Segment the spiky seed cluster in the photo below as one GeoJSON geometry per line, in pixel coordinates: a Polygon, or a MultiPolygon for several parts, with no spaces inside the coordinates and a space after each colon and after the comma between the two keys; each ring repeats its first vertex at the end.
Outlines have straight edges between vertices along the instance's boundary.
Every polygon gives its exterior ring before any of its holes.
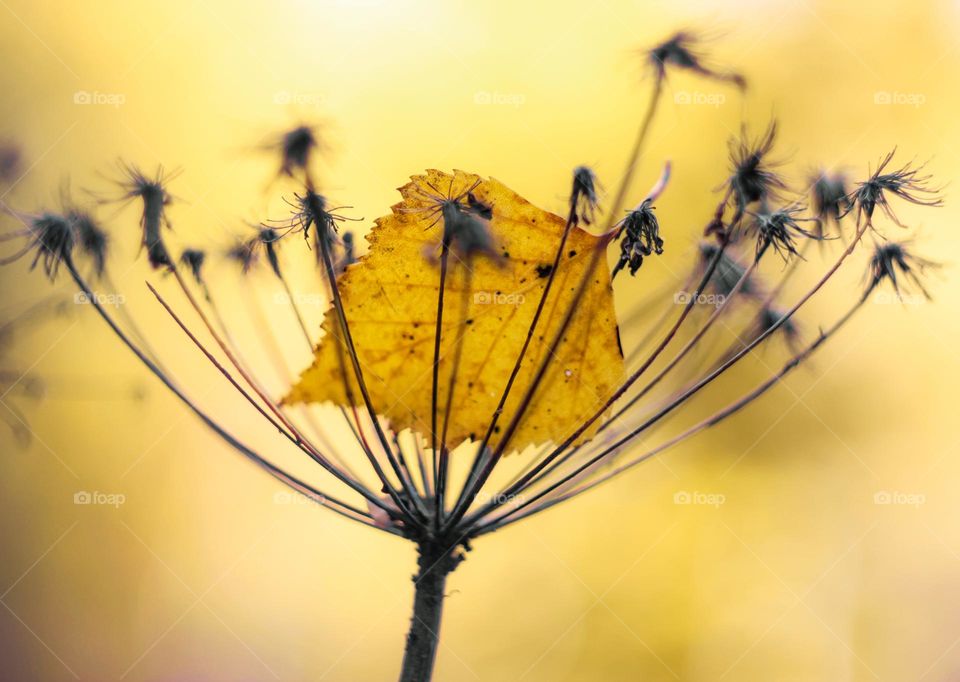
{"type": "Polygon", "coordinates": [[[122,185],[127,190],[124,199],[140,198],[143,204],[140,224],[143,232],[142,244],[147,250],[149,262],[153,268],[171,267],[173,263],[162,237],[161,230],[163,226],[170,227],[164,211],[173,199],[165,189],[165,183],[172,177],[164,175],[163,168],[159,167],[154,177],[150,178],[134,166],[123,166],[126,178],[122,185]]]}
{"type": "Polygon", "coordinates": [[[767,248],[771,247],[785,260],[792,255],[799,256],[795,242],[800,238],[819,239],[818,235],[801,227],[799,222],[812,220],[798,217],[802,210],[800,206],[788,206],[772,211],[753,214],[752,229],[757,236],[756,255],[758,259],[767,248]]]}
{"type": "Polygon", "coordinates": [[[620,238],[621,242],[621,254],[612,274],[612,279],[624,267],[629,265],[630,275],[634,276],[642,265],[644,258],[654,254],[659,255],[663,253],[663,241],[659,234],[659,223],[650,199],[646,199],[636,208],[630,211],[621,224],[620,238]]]}
{"type": "Polygon", "coordinates": [[[731,82],[741,89],[746,88],[746,79],[738,73],[730,71],[720,71],[705,65],[705,57],[699,52],[699,44],[703,41],[700,37],[690,31],[679,31],[668,39],[649,50],[648,57],[657,78],[661,80],[666,77],[668,67],[672,66],[683,70],[687,70],[712,79],[731,82]]]}
{"type": "Polygon", "coordinates": [[[473,192],[467,192],[467,200],[468,210],[472,211],[475,215],[488,221],[493,219],[493,213],[492,206],[486,204],[476,197],[473,192]]]}
{"type": "Polygon", "coordinates": [[[896,148],[883,158],[874,173],[865,181],[860,183],[852,195],[852,202],[858,209],[858,224],[861,215],[866,216],[867,221],[871,223],[876,208],[879,207],[892,222],[901,227],[905,227],[899,220],[893,211],[888,195],[892,195],[914,204],[935,207],[942,206],[943,201],[939,189],[929,187],[931,175],[921,175],[922,167],[913,168],[909,162],[897,170],[886,172],[887,167],[893,159],[896,148]]]}
{"type": "Polygon", "coordinates": [[[599,202],[598,193],[598,181],[593,170],[585,166],[580,166],[574,169],[572,188],[570,199],[570,215],[574,226],[582,222],[587,225],[591,225],[599,202]]]}
{"type": "Polygon", "coordinates": [[[257,237],[259,241],[263,246],[269,264],[274,273],[280,278],[281,275],[279,260],[277,248],[280,237],[274,229],[270,228],[263,228],[258,233],[257,237]]]}
{"type": "Polygon", "coordinates": [[[281,161],[280,174],[292,177],[296,171],[307,171],[313,151],[320,145],[314,129],[308,126],[300,126],[282,135],[278,145],[280,149],[281,161]]]}
{"type": "MultiPolygon", "coordinates": [[[[620,418],[696,345],[722,310],[711,316],[665,368],[597,429],[615,428],[602,438],[589,438],[586,429],[607,415],[681,330],[690,308],[686,308],[651,355],[566,441],[538,456],[525,473],[476,509],[475,505],[506,446],[510,435],[493,450],[479,443],[459,496],[447,500],[446,442],[432,443],[433,471],[428,476],[424,449],[416,445],[422,486],[412,477],[397,433],[392,446],[369,395],[330,257],[340,218],[315,191],[306,165],[316,141],[309,129],[299,128],[281,138],[281,172],[291,175],[301,171],[306,194],[298,199],[294,218],[285,228],[261,228],[230,251],[246,270],[263,254],[290,292],[280,273],[276,242],[291,232],[315,227],[314,238],[323,251],[326,277],[342,332],[341,347],[350,357],[367,415],[342,413],[381,483],[372,489],[343,462],[342,469],[309,442],[231,351],[225,326],[213,325],[179,273],[176,281],[226,357],[260,400],[248,393],[181,322],[181,327],[228,379],[288,440],[366,501],[368,509],[336,499],[285,472],[235,437],[185,394],[151,355],[141,334],[129,335],[101,305],[97,310],[113,331],[169,389],[230,445],[296,490],[355,521],[417,542],[421,566],[416,603],[435,609],[443,599],[443,579],[463,557],[456,546],[469,550],[469,541],[580,495],[665,449],[735,413],[767,391],[839,329],[866,300],[865,294],[850,310],[761,385],[675,438],[626,462],[616,460],[630,445],[759,345],[769,334],[782,329],[789,343],[799,337],[791,316],[836,273],[855,243],[800,302],[786,312],[770,305],[776,294],[764,295],[752,272],[726,250],[743,253],[742,245],[731,239],[755,229],[758,251],[772,247],[785,257],[796,253],[797,236],[814,236],[800,227],[796,206],[770,211],[784,185],[768,160],[775,133],[774,125],[757,141],[742,139],[732,146],[733,171],[728,180],[728,194],[713,215],[705,234],[723,236],[718,242],[701,244],[698,265],[702,282],[711,268],[707,288],[729,297],[735,290],[759,303],[752,338],[677,395],[671,396],[640,424],[620,418]],[[368,424],[374,428],[380,444],[372,449],[364,433],[368,424]],[[737,210],[732,222],[724,223],[728,208],[737,210]],[[751,223],[740,224],[750,208],[751,223]],[[392,467],[392,476],[380,462],[392,467]]],[[[857,208],[861,236],[877,205],[891,217],[888,196],[935,207],[941,200],[914,168],[886,172],[892,153],[881,162],[880,168],[845,201],[838,182],[822,186],[817,218],[839,220],[852,202],[857,208]]],[[[40,262],[51,279],[63,260],[83,292],[91,289],[73,265],[72,252],[78,243],[101,271],[106,248],[105,236],[92,229],[86,238],[78,220],[45,213],[30,220],[27,229],[7,236],[27,238],[27,246],[12,258],[33,252],[33,266],[40,262]]],[[[443,220],[443,244],[468,258],[482,253],[498,258],[488,227],[494,211],[471,193],[476,185],[456,198],[431,196],[430,217],[443,220]]],[[[153,180],[129,167],[126,197],[143,199],[142,226],[152,265],[173,267],[160,237],[168,198],[160,172],[153,180]]],[[[668,65],[743,84],[741,78],[705,67],[690,34],[679,33],[649,53],[658,74],[656,95],[641,126],[636,149],[640,149],[653,116],[668,65]]],[[[867,293],[887,279],[898,292],[904,282],[927,293],[919,277],[936,263],[911,255],[903,244],[883,243],[872,255],[867,293]]],[[[628,265],[635,273],[644,258],[663,249],[651,203],[646,201],[620,224],[621,256],[616,272],[628,265]]],[[[416,605],[402,679],[426,679],[436,647],[436,633],[415,629],[425,611],[416,605]]],[[[568,225],[591,221],[597,202],[596,180],[588,169],[576,170],[568,225]]],[[[435,335],[433,413],[437,416],[444,284],[445,268],[441,270],[435,335]]],[[[519,425],[550,362],[552,349],[512,415],[508,435],[519,425]]],[[[508,401],[513,379],[524,365],[525,342],[489,426],[488,438],[508,401]]],[[[198,280],[204,259],[202,252],[188,249],[180,257],[198,280]]],[[[556,349],[574,320],[575,304],[568,309],[551,345],[556,349]]],[[[528,329],[527,342],[534,338],[551,277],[528,329]]],[[[352,239],[343,236],[344,261],[352,260],[352,239]]],[[[593,275],[592,265],[581,278],[584,286],[593,275]]],[[[205,291],[210,311],[217,312],[211,295],[205,291]]],[[[629,187],[629,171],[621,184],[621,194],[629,187]]],[[[666,181],[666,174],[651,195],[656,197],[666,181]]],[[[158,294],[165,308],[179,323],[180,319],[158,294]]],[[[453,370],[447,396],[455,393],[453,370]]],[[[311,335],[296,312],[308,341],[311,335]]],[[[557,263],[566,249],[559,243],[557,263]]],[[[348,399],[351,383],[343,378],[348,399]]]]}
{"type": "Polygon", "coordinates": [[[800,329],[793,317],[787,317],[786,312],[770,304],[762,306],[758,312],[754,326],[747,338],[756,338],[778,325],[776,329],[782,336],[788,347],[795,351],[800,341],[800,329]]]}
{"type": "Polygon", "coordinates": [[[483,255],[499,261],[500,256],[490,231],[488,221],[481,216],[489,210],[479,210],[468,206],[463,206],[459,201],[449,200],[442,203],[441,213],[443,224],[443,242],[462,260],[467,261],[476,256],[483,255]]]}
{"type": "Polygon", "coordinates": [[[258,254],[253,248],[250,239],[238,239],[233,245],[228,248],[225,255],[227,259],[240,265],[243,274],[248,274],[258,260],[258,254]]]}
{"type": "Polygon", "coordinates": [[[730,142],[730,157],[732,173],[728,183],[736,211],[734,222],[740,219],[749,205],[760,202],[775,200],[787,187],[785,182],[773,169],[769,156],[775,141],[777,129],[776,122],[772,122],[763,135],[752,141],[748,138],[745,129],[739,138],[730,142]]]}
{"type": "Polygon", "coordinates": [[[307,191],[303,196],[297,195],[299,210],[294,214],[293,223],[298,225],[303,230],[304,238],[309,240],[311,236],[311,227],[315,227],[312,236],[316,258],[321,260],[322,254],[322,240],[328,248],[337,242],[337,217],[328,212],[326,197],[312,191],[307,191]]]}
{"type": "Polygon", "coordinates": [[[73,254],[75,248],[92,263],[94,276],[101,277],[105,271],[109,239],[106,233],[89,213],[68,205],[64,214],[45,212],[38,215],[19,215],[25,226],[22,230],[7,234],[4,238],[23,238],[25,243],[18,252],[0,261],[0,265],[13,262],[30,253],[34,254],[30,269],[35,268],[38,263],[43,263],[44,272],[51,281],[55,279],[61,263],[73,254]]]}
{"type": "Polygon", "coordinates": [[[850,211],[852,203],[849,195],[848,180],[845,174],[841,172],[832,173],[821,169],[816,175],[812,183],[812,205],[817,233],[821,237],[825,236],[828,224],[838,228],[841,218],[850,211]]]}
{"type": "Polygon", "coordinates": [[[342,237],[338,237],[340,222],[347,220],[361,220],[357,218],[348,218],[336,212],[341,208],[351,207],[328,208],[327,199],[322,195],[309,189],[302,195],[295,195],[294,210],[292,218],[287,222],[285,232],[279,235],[281,238],[290,232],[302,232],[305,240],[312,243],[312,247],[318,263],[322,262],[325,247],[332,252],[339,247],[340,254],[335,260],[336,267],[340,272],[355,260],[354,251],[354,239],[352,233],[346,232],[342,237]]]}
{"type": "Polygon", "coordinates": [[[282,221],[271,221],[270,225],[255,226],[256,234],[246,238],[239,237],[225,252],[225,258],[240,265],[243,274],[248,274],[260,261],[263,256],[278,279],[283,279],[278,253],[280,242],[291,233],[303,233],[305,239],[309,241],[312,237],[316,250],[318,262],[320,258],[320,238],[335,239],[336,222],[344,218],[327,211],[324,197],[308,189],[303,195],[296,194],[294,201],[288,202],[294,209],[292,217],[282,221]],[[319,225],[321,229],[311,230],[314,225],[319,225]]]}
{"type": "Polygon", "coordinates": [[[354,239],[353,232],[347,231],[342,235],[341,240],[343,247],[343,252],[340,259],[339,266],[339,271],[342,272],[350,265],[356,262],[354,239]]]}
{"type": "Polygon", "coordinates": [[[301,195],[295,195],[295,210],[290,224],[297,227],[303,231],[305,240],[310,237],[310,227],[319,226],[316,233],[321,234],[327,231],[336,229],[335,223],[327,211],[327,201],[324,196],[316,192],[308,190],[301,195]]]}
{"type": "MultiPolygon", "coordinates": [[[[698,271],[703,273],[709,265],[719,255],[719,259],[708,283],[713,293],[728,297],[748,269],[727,251],[721,251],[720,247],[711,241],[702,241],[699,245],[699,254],[698,271]]],[[[749,297],[758,295],[760,291],[753,277],[747,277],[740,286],[739,295],[749,297]]]]}
{"type": "Polygon", "coordinates": [[[91,260],[96,276],[102,276],[105,272],[109,238],[106,231],[102,229],[93,216],[82,210],[75,208],[67,209],[65,217],[74,230],[78,248],[91,260]]]}
{"type": "Polygon", "coordinates": [[[189,269],[197,284],[203,284],[203,275],[202,271],[206,258],[206,253],[198,249],[186,249],[181,253],[180,262],[189,269]]]}
{"type": "Polygon", "coordinates": [[[70,256],[76,244],[76,233],[70,222],[62,216],[51,213],[45,213],[31,220],[28,227],[28,243],[26,249],[36,249],[30,268],[34,269],[38,263],[42,262],[45,275],[52,281],[55,279],[62,261],[70,256]]]}
{"type": "Polygon", "coordinates": [[[237,254],[244,267],[245,272],[249,270],[250,266],[257,262],[261,253],[266,256],[267,261],[273,273],[280,278],[281,274],[277,246],[280,236],[277,231],[269,227],[258,228],[256,234],[244,242],[247,255],[237,254]]]}
{"type": "Polygon", "coordinates": [[[921,277],[926,270],[940,267],[940,263],[917,256],[911,253],[905,243],[891,242],[884,242],[877,245],[871,258],[867,275],[867,294],[885,281],[889,281],[897,294],[909,293],[904,284],[916,287],[926,299],[930,300],[931,296],[922,281],[921,277]]]}

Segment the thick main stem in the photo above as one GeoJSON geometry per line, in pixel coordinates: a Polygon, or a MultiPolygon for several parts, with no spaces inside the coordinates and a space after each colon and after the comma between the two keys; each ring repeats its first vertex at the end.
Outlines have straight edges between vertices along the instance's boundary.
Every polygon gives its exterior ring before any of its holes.
{"type": "Polygon", "coordinates": [[[401,673],[399,678],[400,682],[429,682],[432,678],[438,645],[446,579],[463,558],[445,543],[429,539],[419,545],[418,572],[414,578],[415,592],[411,622],[407,637],[401,673]]]}

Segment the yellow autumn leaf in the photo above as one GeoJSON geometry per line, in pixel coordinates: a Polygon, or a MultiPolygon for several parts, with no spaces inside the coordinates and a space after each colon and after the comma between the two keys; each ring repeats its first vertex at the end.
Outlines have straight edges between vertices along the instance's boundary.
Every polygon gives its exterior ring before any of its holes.
{"type": "MultiPolygon", "coordinates": [[[[439,381],[438,424],[442,423],[458,339],[462,346],[451,406],[447,443],[451,448],[467,439],[482,439],[516,362],[547,281],[565,225],[563,218],[539,209],[496,180],[458,171],[451,175],[430,169],[400,189],[403,200],[392,207],[392,214],[378,219],[368,238],[370,251],[338,278],[345,314],[374,409],[398,431],[410,428],[430,440],[434,351],[439,287],[438,257],[444,224],[434,198],[456,197],[470,189],[477,200],[492,208],[489,230],[501,259],[479,256],[465,262],[451,250],[444,299],[439,381]]],[[[509,424],[570,305],[578,309],[508,447],[519,450],[528,445],[561,440],[595,412],[623,380],[624,367],[608,269],[603,258],[579,301],[572,300],[599,239],[576,226],[571,232],[539,323],[490,444],[496,448],[500,432],[509,424]]],[[[338,319],[331,309],[323,325],[325,333],[316,350],[314,360],[283,402],[318,402],[347,403],[338,319]]],[[[357,384],[348,359],[346,365],[354,402],[361,402],[357,384]]],[[[599,421],[583,438],[593,435],[599,421]]]]}

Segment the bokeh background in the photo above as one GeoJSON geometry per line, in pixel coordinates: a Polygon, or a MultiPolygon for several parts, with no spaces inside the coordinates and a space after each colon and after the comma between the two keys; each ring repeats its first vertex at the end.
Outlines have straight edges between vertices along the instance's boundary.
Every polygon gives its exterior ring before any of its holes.
{"type": "MultiPolygon", "coordinates": [[[[397,199],[394,188],[425,167],[460,168],[496,177],[544,209],[562,211],[572,166],[587,162],[613,188],[649,90],[637,50],[687,25],[708,31],[715,61],[744,70],[752,85],[746,96],[696,78],[674,75],[639,172],[634,195],[652,183],[664,159],[674,160],[674,183],[658,205],[669,252],[616,290],[622,310],[685,269],[726,170],[726,140],[745,120],[758,129],[774,114],[781,123],[780,159],[799,187],[816,164],[847,168],[858,177],[894,144],[948,184],[960,165],[957,80],[960,3],[782,0],[539,3],[282,0],[263,4],[202,0],[144,4],[107,0],[77,6],[46,0],[0,2],[0,136],[22,148],[22,165],[3,202],[21,211],[55,205],[67,180],[78,199],[115,195],[116,159],[184,170],[171,186],[175,244],[225,245],[251,223],[284,216],[291,187],[274,179],[277,160],[262,149],[277,131],[301,121],[321,122],[327,144],[321,174],[325,192],[363,218],[362,232],[397,199]]],[[[483,539],[450,580],[438,680],[947,680],[960,678],[960,546],[957,409],[960,279],[955,270],[960,212],[950,187],[943,210],[902,209],[903,219],[921,230],[915,248],[949,265],[933,282],[934,304],[872,305],[822,354],[748,412],[576,502],[483,539]],[[723,505],[676,505],[677,492],[720,494],[723,505]]],[[[13,378],[1,397],[8,427],[0,435],[0,678],[7,680],[382,680],[397,674],[410,601],[414,548],[279,496],[280,486],[220,444],[147,376],[61,280],[55,288],[21,262],[0,273],[4,320],[54,291],[67,303],[15,327],[3,345],[2,368],[13,378]],[[78,490],[123,495],[123,505],[75,505],[78,490]],[[36,379],[46,388],[41,400],[25,395],[36,379]]],[[[172,288],[137,260],[136,210],[104,206],[98,211],[114,234],[114,277],[128,311],[138,316],[179,376],[230,425],[299,471],[310,472],[222,386],[147,296],[144,279],[172,288]]],[[[290,369],[301,368],[309,356],[267,275],[242,281],[228,265],[210,265],[224,294],[254,296],[279,335],[290,369]]],[[[802,320],[809,336],[856,294],[865,262],[863,252],[802,320]]],[[[720,386],[720,400],[760,379],[778,358],[774,348],[720,386]]],[[[254,360],[270,367],[249,314],[238,308],[234,318],[254,360]]],[[[288,266],[308,283],[307,261],[290,251],[288,266]]],[[[282,390],[281,374],[267,372],[272,389],[282,390]]],[[[640,334],[625,324],[625,342],[640,334]]],[[[318,326],[322,309],[306,310],[318,326]]]]}

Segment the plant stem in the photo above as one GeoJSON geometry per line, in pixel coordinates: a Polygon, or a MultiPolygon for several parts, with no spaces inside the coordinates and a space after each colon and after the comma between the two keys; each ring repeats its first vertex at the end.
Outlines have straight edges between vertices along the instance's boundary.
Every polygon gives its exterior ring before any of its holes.
{"type": "MultiPolygon", "coordinates": [[[[636,404],[644,397],[697,345],[728,306],[728,304],[740,291],[756,270],[762,257],[770,246],[769,242],[765,242],[761,247],[752,263],[743,273],[721,303],[713,312],[706,322],[664,368],[638,393],[631,398],[610,417],[607,424],[611,423],[636,404]]],[[[794,259],[791,263],[796,263],[798,259],[794,259]]]]}
{"type": "MultiPolygon", "coordinates": [[[[763,395],[796,368],[853,318],[854,314],[863,307],[874,287],[870,287],[845,314],[828,329],[821,330],[820,334],[811,344],[788,360],[781,369],[748,393],[693,426],[636,458],[605,473],[601,477],[526,510],[519,514],[515,514],[518,508],[501,515],[496,519],[480,526],[476,530],[476,536],[490,532],[542,511],[559,503],[593,489],[639,464],[733,415],[763,395]]],[[[568,482],[574,480],[574,475],[564,479],[568,482]]]]}
{"type": "MultiPolygon", "coordinates": [[[[506,513],[492,519],[487,525],[500,522],[507,516],[513,515],[562,486],[609,455],[616,453],[625,445],[683,404],[692,396],[707,386],[760,344],[784,324],[828,282],[854,250],[871,224],[868,222],[859,228],[853,240],[834,264],[812,288],[778,320],[746,345],[736,354],[718,366],[694,384],[683,391],[672,401],[638,426],[573,471],[558,481],[506,513]]],[[[479,515],[487,513],[488,509],[483,508],[470,520],[475,522],[479,515]]],[[[818,347],[825,339],[821,338],[812,348],[818,347]]],[[[511,487],[504,494],[515,494],[511,487]]],[[[858,305],[863,304],[863,298],[858,305]]],[[[793,368],[792,364],[787,371],[793,368]]]]}
{"type": "MultiPolygon", "coordinates": [[[[337,280],[331,252],[330,234],[323,234],[319,242],[326,279],[330,288],[333,306],[342,336],[340,341],[349,354],[353,371],[364,406],[370,416],[374,429],[385,454],[402,487],[404,480],[389,442],[378,419],[365,381],[357,352],[346,316],[337,280]]],[[[411,509],[390,482],[369,445],[364,442],[369,461],[385,490],[403,516],[405,521],[415,527],[421,525],[420,515],[411,509]]],[[[325,213],[314,188],[314,184],[308,175],[306,179],[308,206],[316,231],[333,230],[333,225],[326,222],[323,217],[325,213]]],[[[358,432],[363,436],[355,405],[353,405],[358,432]]],[[[344,366],[344,387],[349,389],[350,381],[344,366]]],[[[354,402],[348,393],[348,399],[351,404],[354,402]]],[[[405,491],[409,495],[413,496],[411,491],[405,491]]]]}
{"type": "Polygon", "coordinates": [[[156,378],[208,427],[229,445],[267,471],[276,478],[307,497],[336,513],[374,528],[396,535],[401,535],[400,531],[392,527],[384,527],[374,524],[369,514],[355,507],[339,501],[312,487],[271,463],[236,438],[215,421],[183,392],[171,378],[158,367],[130,337],[126,334],[98,301],[95,294],[77,270],[71,256],[67,253],[64,257],[64,263],[77,286],[85,293],[96,311],[111,330],[119,339],[156,378]]]}
{"type": "Polygon", "coordinates": [[[400,682],[429,682],[432,678],[438,645],[446,579],[463,558],[444,542],[428,538],[419,544],[418,573],[414,578],[415,592],[410,627],[407,635],[400,682]]]}
{"type": "Polygon", "coordinates": [[[445,225],[445,231],[441,249],[439,281],[438,289],[437,318],[434,340],[432,372],[431,425],[431,440],[433,475],[435,484],[434,511],[434,529],[439,530],[442,520],[444,505],[443,501],[445,465],[446,454],[439,449],[437,421],[438,417],[440,353],[441,351],[444,302],[448,266],[449,248],[445,225]]]}

